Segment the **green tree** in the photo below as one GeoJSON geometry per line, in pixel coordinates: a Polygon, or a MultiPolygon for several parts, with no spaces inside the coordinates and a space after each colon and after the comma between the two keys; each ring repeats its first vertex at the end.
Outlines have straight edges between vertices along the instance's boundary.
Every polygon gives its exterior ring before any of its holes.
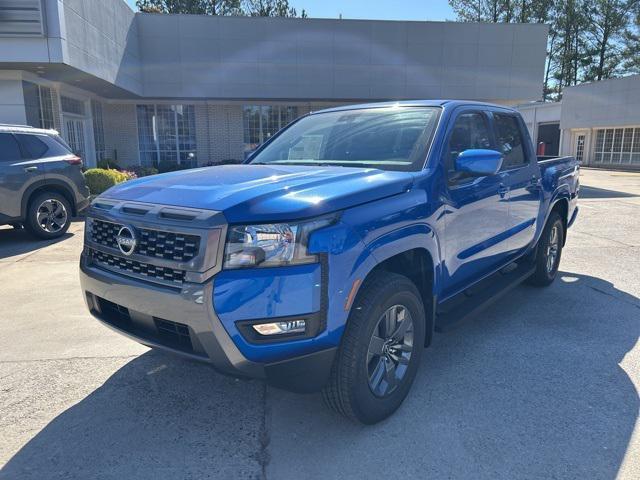
{"type": "Polygon", "coordinates": [[[460,21],[493,22],[545,23],[549,26],[544,85],[544,99],[560,99],[564,87],[577,84],[584,81],[599,80],[640,71],[640,0],[449,0],[460,21]]]}
{"type": "Polygon", "coordinates": [[[625,62],[623,62],[623,53],[631,40],[630,35],[633,35],[631,28],[631,22],[640,5],[640,0],[593,0],[589,6],[588,27],[592,59],[585,75],[585,80],[601,80],[625,73],[625,62]]]}
{"type": "Polygon", "coordinates": [[[640,74],[640,11],[638,11],[635,16],[635,20],[631,24],[627,31],[626,31],[623,39],[624,47],[622,54],[624,71],[631,74],[640,74]]]}
{"type": "MultiPolygon", "coordinates": [[[[296,9],[290,6],[288,0],[244,0],[243,4],[246,14],[252,16],[277,17],[297,17],[298,15],[296,9]]],[[[301,18],[307,18],[306,11],[303,9],[300,15],[301,18]]]]}
{"type": "MultiPolygon", "coordinates": [[[[290,6],[288,0],[137,0],[136,5],[141,12],[154,13],[226,15],[267,16],[294,17],[298,16],[296,9],[290,6]]],[[[303,19],[308,17],[304,9],[300,15],[303,19]]]]}

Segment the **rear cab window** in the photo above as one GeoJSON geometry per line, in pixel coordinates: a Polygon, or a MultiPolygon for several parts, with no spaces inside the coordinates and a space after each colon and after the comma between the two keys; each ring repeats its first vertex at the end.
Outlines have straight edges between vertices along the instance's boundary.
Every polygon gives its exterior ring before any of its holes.
{"type": "Polygon", "coordinates": [[[511,114],[493,112],[493,116],[495,132],[498,149],[504,156],[501,171],[508,170],[524,166],[528,163],[528,159],[524,149],[524,143],[521,129],[517,117],[511,114]]]}
{"type": "Polygon", "coordinates": [[[0,163],[8,163],[20,161],[22,160],[22,155],[17,141],[13,134],[9,133],[0,133],[0,163]]]}

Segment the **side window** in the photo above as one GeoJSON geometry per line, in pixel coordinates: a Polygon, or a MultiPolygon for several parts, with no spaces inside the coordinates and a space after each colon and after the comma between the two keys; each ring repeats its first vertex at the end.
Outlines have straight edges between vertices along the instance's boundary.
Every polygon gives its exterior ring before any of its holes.
{"type": "Polygon", "coordinates": [[[54,137],[44,135],[36,137],[41,140],[48,146],[48,150],[46,154],[48,157],[61,156],[68,155],[72,153],[68,146],[64,144],[62,139],[58,140],[54,137]]]}
{"type": "Polygon", "coordinates": [[[8,133],[0,133],[0,163],[16,162],[22,160],[21,152],[18,144],[15,138],[12,134],[8,133]]]}
{"type": "Polygon", "coordinates": [[[501,170],[505,170],[524,165],[528,162],[524,150],[524,146],[520,127],[516,117],[512,115],[504,114],[494,113],[494,118],[497,142],[499,151],[504,154],[503,164],[501,170]]]}
{"type": "Polygon", "coordinates": [[[48,145],[43,141],[40,135],[24,134],[17,134],[16,137],[20,143],[23,149],[30,159],[38,159],[44,157],[47,153],[49,149],[48,145]]]}
{"type": "Polygon", "coordinates": [[[485,115],[479,112],[471,112],[461,114],[456,118],[453,129],[451,133],[445,158],[446,166],[451,181],[458,181],[464,177],[464,175],[455,171],[455,162],[459,154],[464,151],[470,149],[491,149],[492,147],[489,127],[485,115]]]}

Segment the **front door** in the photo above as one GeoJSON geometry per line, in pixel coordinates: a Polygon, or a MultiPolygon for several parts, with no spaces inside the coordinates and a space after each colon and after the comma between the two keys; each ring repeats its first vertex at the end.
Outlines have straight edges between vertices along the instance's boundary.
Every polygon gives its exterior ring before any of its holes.
{"type": "Polygon", "coordinates": [[[451,296],[467,286],[469,281],[492,271],[504,263],[507,250],[504,234],[508,218],[508,191],[500,174],[480,177],[465,177],[455,170],[455,160],[462,151],[470,149],[495,149],[487,115],[483,111],[464,110],[458,114],[448,134],[448,141],[443,160],[448,178],[443,200],[445,205],[445,237],[441,240],[445,258],[445,275],[443,297],[451,296]]]}
{"type": "Polygon", "coordinates": [[[517,254],[530,245],[534,238],[542,199],[541,181],[537,164],[531,161],[536,158],[533,151],[528,148],[528,140],[524,133],[525,124],[521,123],[515,114],[494,111],[492,115],[497,148],[504,156],[501,172],[505,184],[509,190],[509,220],[505,234],[509,237],[509,248],[513,254],[517,254]]]}
{"type": "Polygon", "coordinates": [[[74,154],[75,154],[82,158],[86,161],[85,137],[84,120],[67,117],[65,116],[66,139],[74,154]]]}

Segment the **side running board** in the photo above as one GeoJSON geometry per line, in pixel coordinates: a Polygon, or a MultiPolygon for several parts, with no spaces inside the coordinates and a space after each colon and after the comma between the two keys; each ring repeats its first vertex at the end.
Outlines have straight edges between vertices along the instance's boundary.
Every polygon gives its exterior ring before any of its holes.
{"type": "Polygon", "coordinates": [[[535,264],[524,262],[520,264],[513,263],[475,285],[469,289],[444,302],[437,307],[435,330],[441,332],[450,330],[461,323],[473,317],[488,307],[525,280],[535,271],[535,264]]]}

